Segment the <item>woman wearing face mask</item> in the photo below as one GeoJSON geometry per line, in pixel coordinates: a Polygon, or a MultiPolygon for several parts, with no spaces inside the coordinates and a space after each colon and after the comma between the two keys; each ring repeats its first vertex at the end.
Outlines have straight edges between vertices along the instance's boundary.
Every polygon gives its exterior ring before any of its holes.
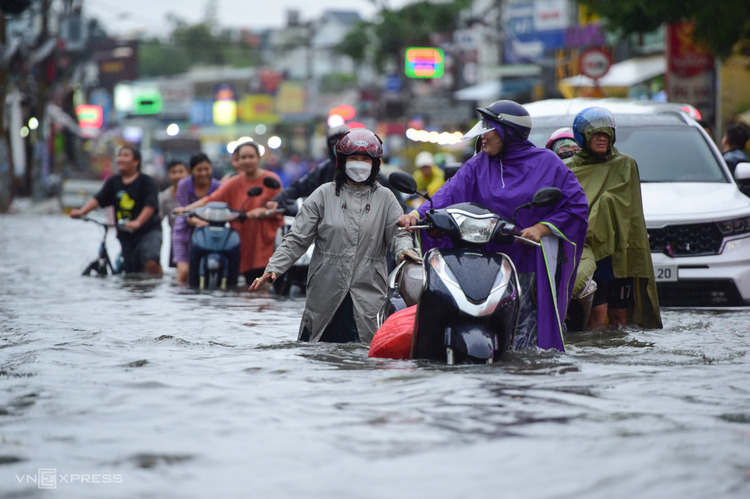
{"type": "Polygon", "coordinates": [[[385,298],[386,288],[386,249],[403,260],[406,256],[418,259],[409,234],[398,231],[398,218],[403,212],[392,192],[377,183],[383,142],[370,130],[360,128],[351,130],[341,137],[336,146],[336,170],[334,180],[319,187],[307,198],[288,233],[269,261],[264,274],[251,285],[250,290],[256,290],[265,282],[288,270],[314,241],[315,247],[309,268],[306,305],[301,322],[298,339],[302,341],[351,342],[370,342],[376,330],[376,315],[385,298]]]}

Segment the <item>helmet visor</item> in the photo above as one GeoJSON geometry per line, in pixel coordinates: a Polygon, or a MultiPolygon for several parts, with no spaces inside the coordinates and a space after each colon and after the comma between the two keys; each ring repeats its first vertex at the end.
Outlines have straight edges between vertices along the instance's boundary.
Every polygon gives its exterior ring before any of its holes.
{"type": "Polygon", "coordinates": [[[482,135],[495,129],[492,125],[484,120],[479,120],[462,138],[462,140],[468,140],[475,137],[482,135]]]}
{"type": "Polygon", "coordinates": [[[608,128],[615,129],[615,123],[611,116],[603,115],[599,115],[597,116],[586,116],[578,125],[578,129],[581,134],[586,135],[596,130],[603,128],[608,128]]]}

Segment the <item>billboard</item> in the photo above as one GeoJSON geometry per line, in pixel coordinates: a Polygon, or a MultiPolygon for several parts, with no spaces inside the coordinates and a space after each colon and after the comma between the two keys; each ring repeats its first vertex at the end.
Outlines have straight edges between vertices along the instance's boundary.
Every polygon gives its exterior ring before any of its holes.
{"type": "Polygon", "coordinates": [[[503,12],[504,24],[506,28],[506,42],[503,48],[504,63],[519,63],[532,62],[549,52],[564,46],[565,38],[565,30],[569,24],[568,2],[564,0],[522,0],[506,3],[503,12]]]}

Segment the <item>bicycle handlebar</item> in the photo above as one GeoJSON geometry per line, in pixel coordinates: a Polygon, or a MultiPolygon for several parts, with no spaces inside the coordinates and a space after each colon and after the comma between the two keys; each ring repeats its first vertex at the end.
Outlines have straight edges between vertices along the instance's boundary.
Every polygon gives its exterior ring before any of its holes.
{"type": "Polygon", "coordinates": [[[132,233],[134,230],[126,227],[125,224],[128,220],[123,219],[118,221],[117,224],[111,224],[104,222],[85,216],[82,216],[77,218],[84,221],[92,222],[102,227],[106,230],[111,229],[116,229],[120,231],[132,233]]]}
{"type": "Polygon", "coordinates": [[[111,228],[116,228],[116,225],[103,222],[100,221],[86,216],[82,216],[77,219],[94,223],[108,229],[111,228]]]}

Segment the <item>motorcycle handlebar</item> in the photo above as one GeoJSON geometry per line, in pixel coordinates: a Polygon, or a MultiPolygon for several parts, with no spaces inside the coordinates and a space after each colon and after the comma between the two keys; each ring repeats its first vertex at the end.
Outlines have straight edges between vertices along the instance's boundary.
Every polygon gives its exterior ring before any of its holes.
{"type": "MultiPolygon", "coordinates": [[[[408,227],[399,227],[398,230],[401,231],[411,231],[431,228],[432,227],[428,224],[424,225],[415,225],[408,227]]],[[[524,243],[540,247],[541,243],[532,240],[521,236],[518,234],[513,234],[515,239],[524,243]]]]}
{"type": "Polygon", "coordinates": [[[539,247],[541,246],[541,243],[522,237],[519,235],[514,235],[514,238],[527,244],[530,244],[539,247]]]}

